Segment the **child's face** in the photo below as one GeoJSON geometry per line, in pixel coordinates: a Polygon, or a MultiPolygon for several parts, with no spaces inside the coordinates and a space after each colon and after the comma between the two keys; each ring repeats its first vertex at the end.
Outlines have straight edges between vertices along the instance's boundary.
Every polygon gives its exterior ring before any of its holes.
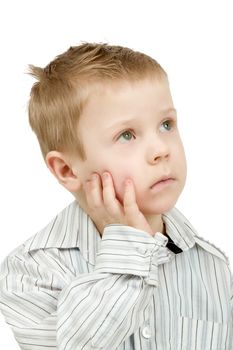
{"type": "Polygon", "coordinates": [[[87,160],[83,161],[75,160],[74,169],[82,184],[88,179],[93,172],[101,175],[105,171],[111,172],[117,197],[122,204],[124,180],[129,177],[133,180],[135,186],[137,203],[141,211],[145,214],[158,214],[170,210],[175,204],[185,184],[186,176],[186,161],[183,147],[177,127],[176,113],[172,110],[166,112],[162,111],[174,108],[168,82],[165,77],[163,80],[144,80],[133,83],[125,82],[103,85],[90,99],[84,109],[79,126],[79,133],[83,142],[87,160]],[[163,176],[168,174],[176,180],[160,190],[151,189],[151,186],[163,176]],[[134,119],[126,124],[124,120],[134,119]]]}

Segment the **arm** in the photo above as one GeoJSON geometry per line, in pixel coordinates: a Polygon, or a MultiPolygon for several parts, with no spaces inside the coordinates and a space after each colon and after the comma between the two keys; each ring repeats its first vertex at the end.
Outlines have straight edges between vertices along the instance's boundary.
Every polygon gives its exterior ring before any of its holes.
{"type": "Polygon", "coordinates": [[[152,230],[146,219],[137,206],[134,188],[132,183],[125,188],[123,208],[116,198],[113,183],[110,176],[101,186],[100,179],[88,185],[86,189],[86,195],[92,219],[98,218],[103,224],[104,229],[101,245],[94,272],[76,277],[71,275],[66,266],[62,265],[58,254],[45,249],[37,251],[37,255],[25,257],[23,254],[9,258],[4,265],[3,273],[4,277],[1,281],[1,306],[8,323],[12,326],[16,338],[22,349],[26,350],[58,348],[60,350],[103,349],[107,350],[116,348],[120,344],[141,325],[145,318],[143,312],[150,302],[154,289],[158,285],[157,270],[159,264],[163,263],[169,259],[169,252],[165,245],[168,239],[161,234],[154,235],[152,230]]]}
{"type": "Polygon", "coordinates": [[[231,315],[232,325],[233,323],[233,275],[230,269],[230,268],[229,266],[230,280],[230,301],[231,311],[231,315]]]}
{"type": "Polygon", "coordinates": [[[158,234],[157,241],[146,233],[131,229],[125,226],[110,226],[105,232],[100,251],[98,255],[94,273],[80,281],[74,281],[72,285],[62,293],[59,305],[59,311],[62,318],[59,321],[59,326],[64,328],[63,332],[58,329],[58,340],[61,333],[60,341],[62,345],[61,349],[92,349],[92,347],[98,349],[115,349],[144,322],[144,311],[150,302],[154,289],[158,285],[157,274],[157,265],[168,260],[170,252],[163,246],[167,243],[164,236],[158,234]],[[70,324],[75,325],[71,332],[69,330],[64,333],[64,329],[67,329],[70,324]],[[71,304],[72,310],[65,306],[71,304]]]}
{"type": "Polygon", "coordinates": [[[5,318],[12,328],[17,341],[22,349],[45,349],[74,350],[85,349],[115,349],[144,322],[144,311],[150,302],[154,289],[158,285],[157,272],[158,265],[168,261],[170,252],[165,247],[167,238],[161,234],[157,234],[155,238],[144,232],[128,226],[118,225],[111,225],[106,227],[93,273],[85,274],[75,277],[68,271],[66,266],[57,261],[53,268],[47,269],[48,259],[54,258],[54,252],[38,251],[34,255],[27,255],[19,254],[9,257],[2,266],[0,286],[0,305],[5,318]]]}

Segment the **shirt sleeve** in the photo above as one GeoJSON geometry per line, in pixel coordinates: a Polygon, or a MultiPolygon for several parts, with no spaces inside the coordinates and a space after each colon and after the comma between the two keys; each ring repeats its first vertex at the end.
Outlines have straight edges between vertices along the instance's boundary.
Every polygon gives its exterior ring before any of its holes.
{"type": "Polygon", "coordinates": [[[233,324],[233,275],[231,271],[230,272],[230,276],[231,280],[230,281],[231,285],[230,286],[230,302],[231,312],[231,316],[232,326],[233,324]]]}
{"type": "Polygon", "coordinates": [[[62,258],[61,254],[55,254],[54,250],[41,249],[32,253],[25,254],[18,252],[6,258],[1,267],[0,290],[0,308],[7,322],[11,326],[17,341],[23,350],[42,350],[57,349],[61,350],[116,349],[128,337],[137,330],[144,321],[145,310],[149,304],[155,288],[159,285],[158,276],[158,266],[168,261],[171,253],[166,247],[167,238],[159,232],[153,237],[147,233],[128,226],[118,225],[110,225],[105,228],[93,272],[71,277],[70,271],[62,258]]]}

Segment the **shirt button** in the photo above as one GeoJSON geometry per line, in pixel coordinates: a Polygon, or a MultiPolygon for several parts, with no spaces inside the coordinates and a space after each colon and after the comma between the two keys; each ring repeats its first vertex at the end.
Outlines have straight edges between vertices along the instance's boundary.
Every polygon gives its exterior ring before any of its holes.
{"type": "Polygon", "coordinates": [[[142,336],[147,339],[151,338],[151,331],[149,327],[144,327],[142,331],[142,336]]]}
{"type": "Polygon", "coordinates": [[[147,253],[147,249],[140,247],[139,247],[136,249],[139,254],[144,255],[147,253]]]}

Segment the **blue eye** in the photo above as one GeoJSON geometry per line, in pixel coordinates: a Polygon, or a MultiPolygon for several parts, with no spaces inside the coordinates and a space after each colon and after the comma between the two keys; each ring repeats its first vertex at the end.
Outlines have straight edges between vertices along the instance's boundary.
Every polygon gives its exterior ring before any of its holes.
{"type": "MultiPolygon", "coordinates": [[[[131,140],[133,135],[131,131],[129,130],[124,131],[119,137],[118,140],[122,139],[120,138],[124,136],[124,139],[126,142],[131,140]]],[[[125,142],[120,142],[123,143],[125,142]]]]}
{"type": "Polygon", "coordinates": [[[166,131],[170,131],[172,129],[173,121],[171,120],[167,120],[163,122],[162,125],[168,125],[168,128],[165,128],[166,131]]]}
{"type": "MultiPolygon", "coordinates": [[[[135,137],[131,130],[127,130],[123,132],[122,132],[118,138],[116,139],[121,141],[119,142],[121,143],[125,143],[131,141],[133,137],[135,140],[135,137]]],[[[161,132],[169,132],[173,130],[173,126],[175,125],[175,121],[174,121],[170,119],[163,121],[161,125],[164,129],[165,130],[161,132]]]]}

